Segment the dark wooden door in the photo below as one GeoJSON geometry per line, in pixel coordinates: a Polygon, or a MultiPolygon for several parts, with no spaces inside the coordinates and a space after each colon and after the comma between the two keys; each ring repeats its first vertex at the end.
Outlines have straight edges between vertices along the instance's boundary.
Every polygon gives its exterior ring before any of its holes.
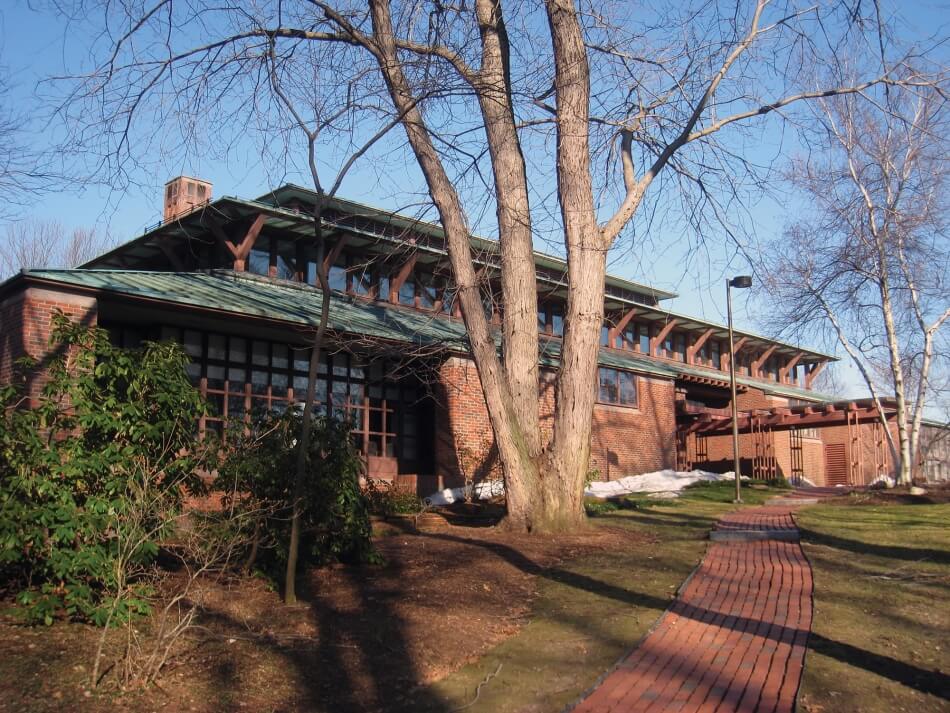
{"type": "Polygon", "coordinates": [[[848,470],[847,449],[845,444],[827,444],[825,447],[825,482],[826,486],[848,485],[848,470]]]}

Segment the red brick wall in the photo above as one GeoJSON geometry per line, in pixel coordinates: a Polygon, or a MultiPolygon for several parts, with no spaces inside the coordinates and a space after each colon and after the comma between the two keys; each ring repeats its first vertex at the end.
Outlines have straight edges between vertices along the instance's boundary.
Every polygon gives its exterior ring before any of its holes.
{"type": "Polygon", "coordinates": [[[674,405],[674,381],[640,376],[638,380],[638,409],[600,404],[595,406],[591,449],[591,469],[599,470],[600,479],[607,480],[675,467],[675,439],[676,429],[674,405]]]}
{"type": "MultiPolygon", "coordinates": [[[[639,381],[639,407],[635,409],[599,404],[595,407],[591,451],[591,469],[598,470],[602,480],[673,467],[675,458],[674,382],[640,376],[639,381]]],[[[441,366],[437,391],[436,460],[437,475],[442,476],[446,486],[461,484],[463,468],[477,481],[502,476],[487,411],[475,365],[471,360],[453,356],[441,366]]],[[[550,438],[554,407],[554,372],[543,369],[541,377],[541,396],[540,413],[543,438],[550,438]]]]}
{"type": "Polygon", "coordinates": [[[30,404],[34,403],[45,381],[45,369],[52,354],[49,344],[52,314],[58,309],[71,318],[93,327],[97,322],[97,302],[95,298],[58,291],[31,287],[12,294],[0,304],[0,383],[10,383],[14,376],[14,361],[27,355],[37,361],[37,368],[25,375],[25,392],[30,398],[30,404]]]}
{"type": "Polygon", "coordinates": [[[437,475],[442,476],[447,488],[464,484],[463,471],[476,480],[483,480],[501,475],[487,410],[474,361],[454,356],[442,364],[439,371],[436,397],[435,458],[437,475]]]}

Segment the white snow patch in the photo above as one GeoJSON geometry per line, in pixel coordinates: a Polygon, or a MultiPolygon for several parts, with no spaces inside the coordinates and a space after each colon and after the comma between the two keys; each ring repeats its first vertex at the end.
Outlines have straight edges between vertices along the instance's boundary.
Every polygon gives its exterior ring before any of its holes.
{"type": "Polygon", "coordinates": [[[730,471],[722,474],[699,470],[686,472],[667,469],[660,471],[625,477],[618,480],[590,483],[584,491],[585,496],[604,498],[615,497],[633,493],[653,493],[652,497],[672,498],[677,497],[676,493],[687,486],[700,481],[711,481],[734,480],[734,473],[730,471]]]}
{"type": "MultiPolygon", "coordinates": [[[[441,506],[465,500],[465,488],[450,488],[434,493],[423,499],[428,506],[441,506]]],[[[473,500],[487,500],[493,497],[504,495],[504,482],[500,480],[490,480],[475,484],[473,488],[473,500]]]]}

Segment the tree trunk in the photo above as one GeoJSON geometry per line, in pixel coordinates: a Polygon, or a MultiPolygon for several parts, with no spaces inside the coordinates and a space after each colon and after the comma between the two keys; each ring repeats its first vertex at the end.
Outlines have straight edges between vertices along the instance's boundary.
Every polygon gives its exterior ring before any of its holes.
{"type": "Polygon", "coordinates": [[[503,302],[502,343],[504,373],[511,393],[513,411],[524,439],[524,447],[532,457],[538,457],[542,448],[539,415],[539,350],[537,316],[537,281],[533,256],[532,229],[525,163],[516,127],[511,94],[508,39],[499,0],[477,0],[475,8],[482,40],[482,65],[475,86],[485,126],[495,185],[499,241],[501,254],[501,277],[503,302]]]}
{"type": "Polygon", "coordinates": [[[555,62],[555,88],[557,104],[557,171],[560,205],[567,249],[569,285],[564,335],[556,388],[556,407],[552,439],[546,455],[543,517],[546,529],[576,528],[585,521],[583,505],[583,484],[588,470],[600,334],[603,321],[603,297],[608,241],[602,235],[596,221],[590,172],[589,132],[589,70],[585,44],[577,13],[572,0],[548,0],[546,7],[553,43],[555,62]]]}
{"type": "MultiPolygon", "coordinates": [[[[517,406],[505,375],[506,371],[519,374],[537,372],[537,351],[530,355],[513,350],[510,363],[502,367],[482,300],[472,257],[470,233],[458,195],[441,162],[403,72],[397,54],[388,0],[370,0],[374,41],[372,48],[397,111],[404,117],[403,124],[411,147],[418,161],[439,214],[458,291],[458,296],[504,473],[511,526],[530,531],[535,528],[539,472],[536,454],[531,451],[535,436],[527,435],[518,418],[518,411],[527,409],[524,403],[517,406]]],[[[538,408],[536,384],[530,408],[538,408]]]]}
{"type": "Polygon", "coordinates": [[[887,274],[886,256],[884,252],[884,247],[880,246],[881,254],[879,258],[881,267],[880,288],[884,321],[896,406],[895,418],[898,434],[898,451],[895,466],[895,480],[897,484],[909,484],[911,459],[907,419],[907,409],[903,370],[896,326],[893,313],[893,306],[887,274]]]}

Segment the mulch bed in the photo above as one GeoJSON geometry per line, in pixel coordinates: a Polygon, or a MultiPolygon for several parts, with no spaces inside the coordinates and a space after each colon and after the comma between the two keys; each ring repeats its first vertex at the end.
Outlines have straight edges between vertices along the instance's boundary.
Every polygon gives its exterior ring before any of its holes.
{"type": "Polygon", "coordinates": [[[923,495],[911,495],[908,486],[889,488],[872,488],[856,491],[850,495],[829,499],[828,503],[838,506],[845,505],[861,506],[874,505],[908,505],[941,504],[950,503],[950,482],[944,483],[927,484],[922,486],[927,492],[923,495]]]}
{"type": "MultiPolygon", "coordinates": [[[[98,630],[83,625],[59,622],[50,627],[19,627],[12,616],[0,617],[0,711],[46,711],[167,710],[372,711],[404,706],[422,686],[449,674],[513,634],[526,623],[536,591],[536,575],[541,569],[600,550],[633,547],[641,536],[626,529],[598,527],[579,534],[551,537],[518,535],[493,529],[446,526],[435,533],[396,534],[378,539],[377,545],[387,564],[374,567],[336,566],[312,570],[305,576],[299,605],[286,607],[264,581],[253,578],[206,586],[204,616],[165,671],[158,685],[146,691],[120,692],[110,676],[94,694],[87,691],[88,668],[98,630]]],[[[114,658],[122,649],[122,631],[116,631],[109,646],[114,658]]]]}

